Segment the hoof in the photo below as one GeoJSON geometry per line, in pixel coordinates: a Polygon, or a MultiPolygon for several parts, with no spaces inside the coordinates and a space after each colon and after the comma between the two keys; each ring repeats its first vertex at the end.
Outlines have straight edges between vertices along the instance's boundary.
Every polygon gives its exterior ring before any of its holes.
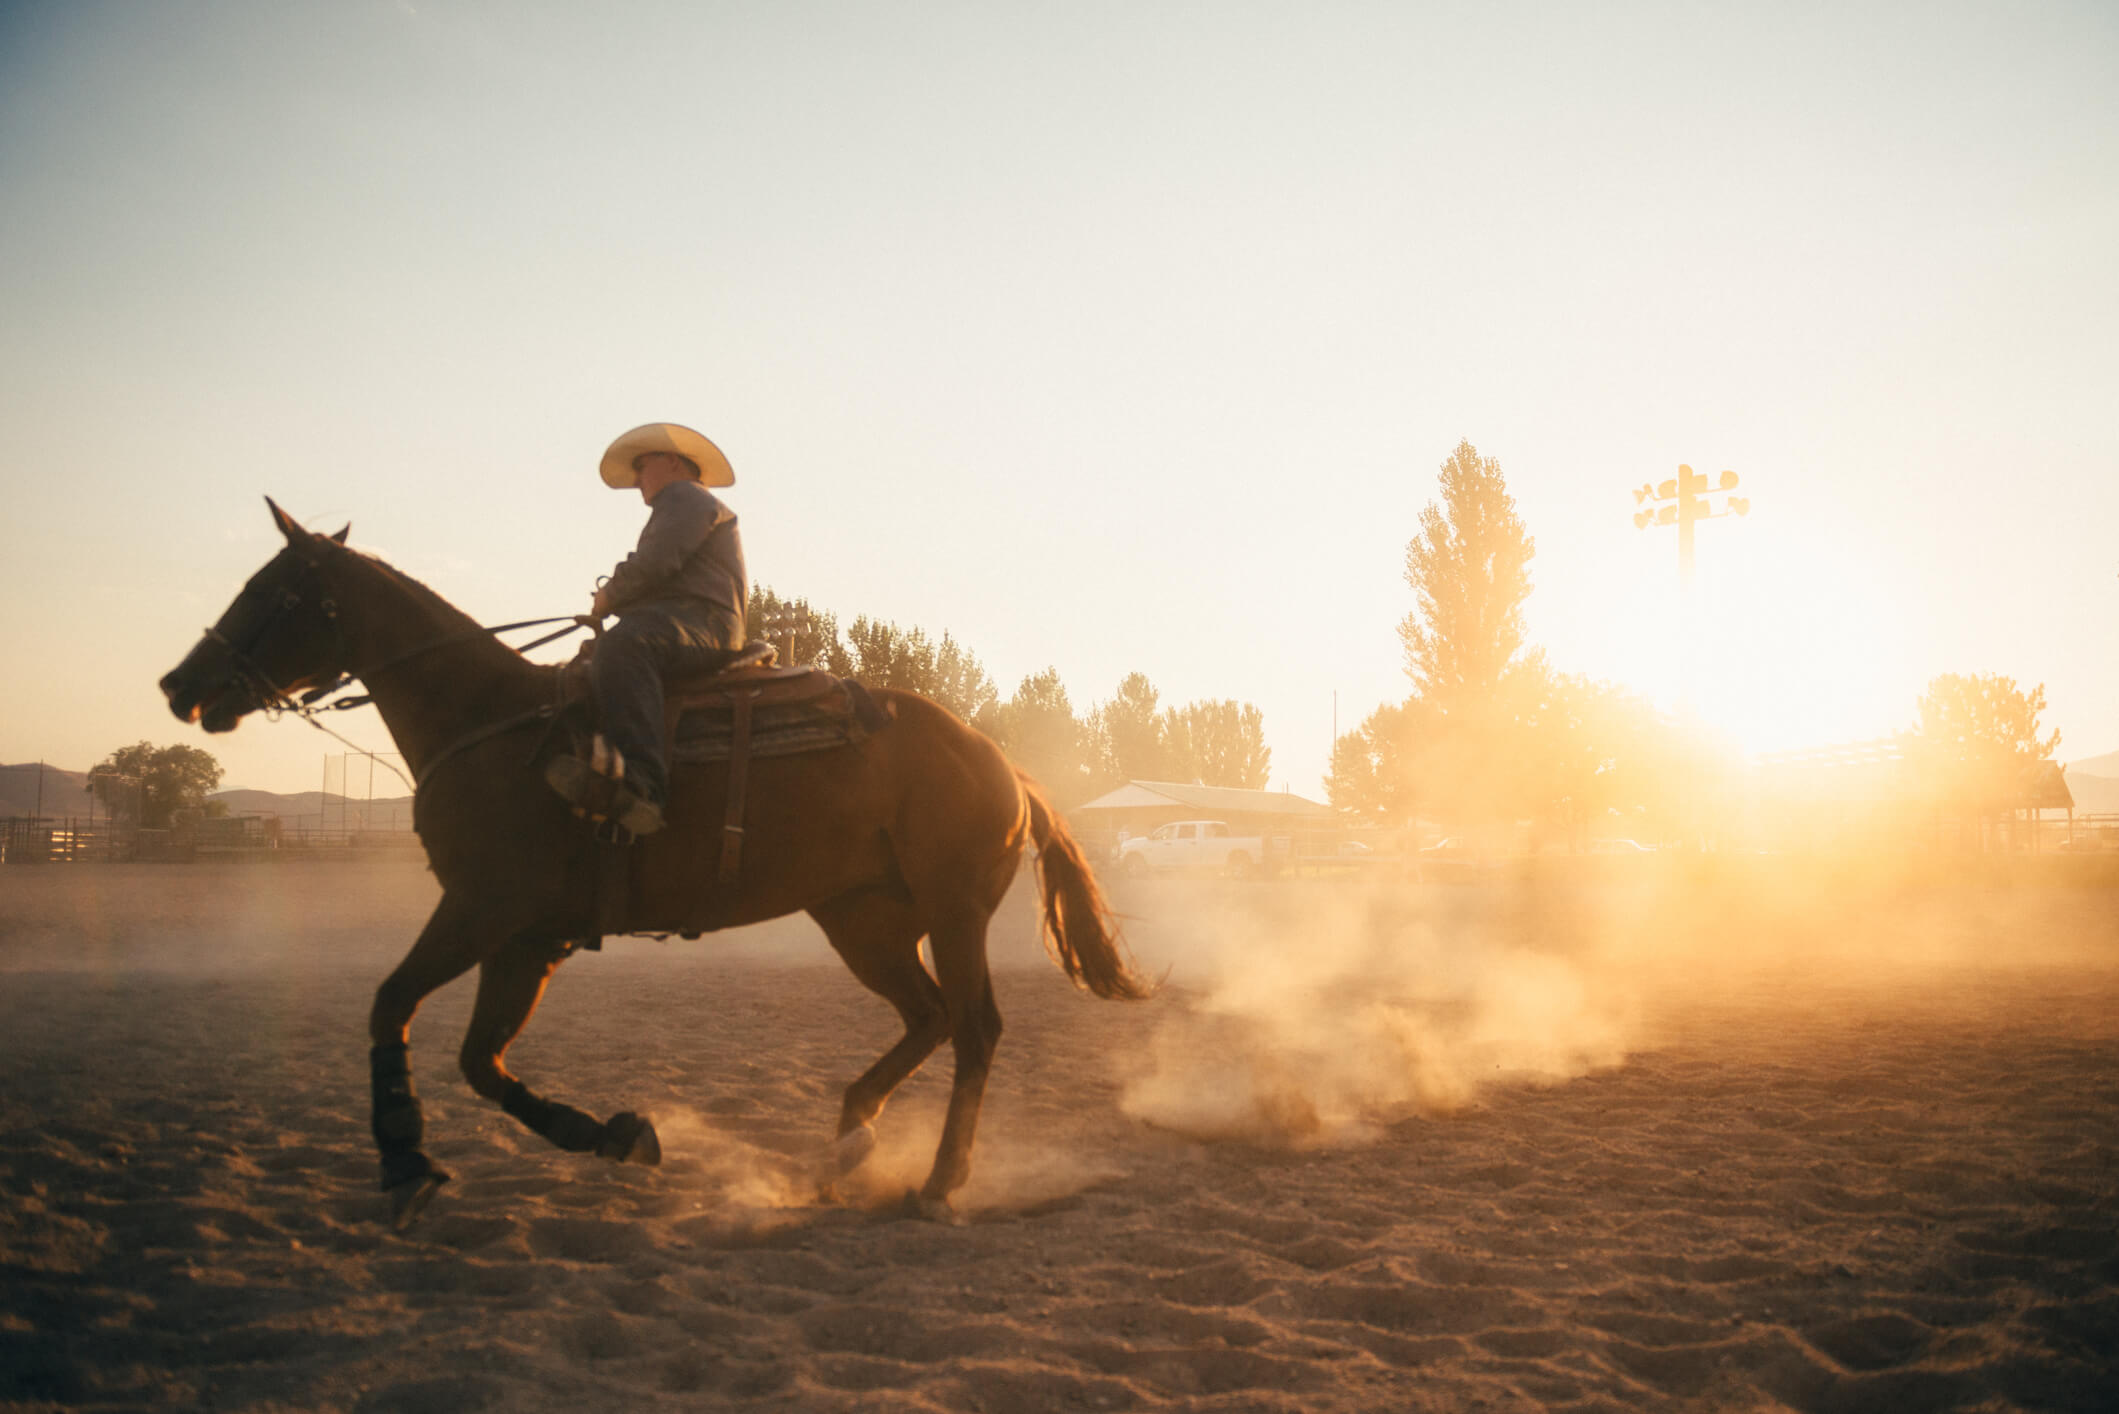
{"type": "Polygon", "coordinates": [[[871,1126],[864,1123],[818,1150],[811,1168],[811,1179],[815,1186],[819,1200],[828,1203],[839,1202],[838,1181],[858,1168],[876,1148],[876,1137],[871,1126]]]}
{"type": "Polygon", "coordinates": [[[407,1179],[387,1189],[393,1230],[403,1232],[416,1220],[429,1201],[449,1177],[446,1173],[434,1170],[407,1179]]]}
{"type": "Polygon", "coordinates": [[[605,1126],[605,1133],[596,1150],[599,1156],[614,1162],[654,1166],[660,1163],[662,1155],[657,1134],[650,1120],[632,1112],[623,1112],[611,1118],[605,1126]]]}
{"type": "Polygon", "coordinates": [[[963,1227],[968,1221],[944,1198],[930,1198],[916,1191],[907,1192],[904,1207],[906,1216],[951,1227],[963,1227]]]}
{"type": "Polygon", "coordinates": [[[863,1124],[839,1137],[831,1149],[831,1168],[833,1177],[848,1175],[866,1161],[876,1147],[877,1139],[872,1126],[863,1124]]]}

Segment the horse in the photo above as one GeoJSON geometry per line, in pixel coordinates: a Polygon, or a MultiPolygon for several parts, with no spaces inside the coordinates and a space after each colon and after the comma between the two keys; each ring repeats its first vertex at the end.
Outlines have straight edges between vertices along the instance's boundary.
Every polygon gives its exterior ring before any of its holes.
{"type": "Polygon", "coordinates": [[[737,879],[718,879],[728,763],[673,766],[667,828],[632,843],[623,911],[597,900],[609,850],[544,782],[541,763],[567,746],[552,739],[555,668],[533,664],[424,585],[334,535],[312,534],[266,498],[284,542],[160,686],[175,717],[221,734],[259,710],[273,715],[359,679],[415,776],[414,823],[443,896],[407,954],[376,990],[369,1016],[372,1128],[393,1227],[405,1229],[449,1176],[423,1152],[424,1121],[410,1070],[410,1024],[424,997],[477,967],[477,996],[458,1059],[470,1089],[558,1147],[618,1162],[659,1163],[660,1141],[647,1117],[623,1110],[606,1121],[530,1090],[503,1062],[560,963],[607,932],[697,932],[807,912],[854,977],[899,1012],[903,1036],[846,1088],[826,1168],[850,1173],[874,1146],[873,1124],[892,1092],[947,1039],[955,1051],[952,1090],[931,1173],[906,1206],[935,1221],[957,1220],[949,1197],[967,1181],[982,1095],[1002,1028],[986,957],[987,928],[1028,847],[1036,850],[1041,932],[1048,951],[1074,984],[1103,999],[1142,999],[1154,990],[1133,968],[1085,854],[1042,790],[987,737],[923,696],[878,687],[869,693],[891,721],[861,742],[753,762],[737,879]]]}

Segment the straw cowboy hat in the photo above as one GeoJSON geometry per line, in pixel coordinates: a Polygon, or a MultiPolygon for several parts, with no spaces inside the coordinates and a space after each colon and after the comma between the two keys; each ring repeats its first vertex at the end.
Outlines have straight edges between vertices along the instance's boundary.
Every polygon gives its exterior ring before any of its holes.
{"type": "Polygon", "coordinates": [[[638,475],[633,466],[635,458],[649,452],[668,452],[690,459],[699,469],[703,485],[710,487],[733,486],[736,477],[726,457],[713,442],[692,429],[673,423],[649,423],[633,429],[618,437],[604,453],[599,467],[602,480],[611,488],[628,489],[638,485],[638,475]]]}

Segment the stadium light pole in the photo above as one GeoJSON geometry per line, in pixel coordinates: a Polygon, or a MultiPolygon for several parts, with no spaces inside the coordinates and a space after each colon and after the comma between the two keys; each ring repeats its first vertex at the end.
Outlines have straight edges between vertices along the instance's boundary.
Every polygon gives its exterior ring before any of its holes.
{"type": "Polygon", "coordinates": [[[774,642],[777,650],[779,640],[784,632],[786,649],[780,661],[789,666],[793,665],[796,635],[807,626],[809,616],[805,609],[792,605],[786,605],[770,611],[762,617],[768,642],[774,642]]]}
{"type": "MultiPolygon", "coordinates": [[[[1688,720],[1694,716],[1693,679],[1695,541],[1694,528],[1699,521],[1730,516],[1741,518],[1749,514],[1750,499],[1733,494],[1740,483],[1736,472],[1723,469],[1711,485],[1707,476],[1681,463],[1677,476],[1657,484],[1645,483],[1633,492],[1638,509],[1632,518],[1637,529],[1674,524],[1678,531],[1680,582],[1679,620],[1680,712],[1688,720]],[[1722,507],[1716,510],[1711,499],[1718,494],[1723,497],[1722,507]]],[[[1690,844],[1698,844],[1692,820],[1696,815],[1696,785],[1689,782],[1683,787],[1680,809],[1690,844]]]]}
{"type": "Polygon", "coordinates": [[[1723,469],[1711,487],[1706,476],[1681,463],[1676,477],[1658,484],[1646,483],[1632,492],[1639,509],[1632,518],[1637,530],[1656,525],[1674,525],[1678,527],[1681,591],[1689,597],[1694,577],[1694,526],[1701,520],[1730,516],[1745,517],[1750,509],[1750,499],[1732,494],[1740,483],[1736,472],[1723,469]],[[1718,494],[1724,497],[1723,508],[1714,510],[1711,498],[1718,494]]]}
{"type": "Polygon", "coordinates": [[[1723,469],[1711,485],[1707,476],[1681,463],[1677,476],[1657,484],[1645,483],[1632,492],[1639,508],[1632,518],[1637,529],[1675,525],[1678,531],[1680,580],[1680,620],[1681,707],[1688,715],[1692,709],[1691,690],[1692,595],[1695,570],[1694,526],[1701,520],[1748,515],[1751,499],[1733,494],[1740,483],[1737,472],[1723,469]],[[1714,508],[1712,497],[1723,497],[1721,509],[1714,508]]]}

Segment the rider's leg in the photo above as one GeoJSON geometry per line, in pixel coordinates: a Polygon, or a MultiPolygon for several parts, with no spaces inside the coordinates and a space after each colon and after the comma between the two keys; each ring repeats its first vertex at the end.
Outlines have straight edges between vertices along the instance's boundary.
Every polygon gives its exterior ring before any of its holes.
{"type": "Polygon", "coordinates": [[[620,620],[618,627],[606,632],[592,660],[592,676],[607,739],[626,756],[626,782],[635,793],[659,806],[667,802],[668,779],[664,737],[665,683],[671,679],[719,671],[736,653],[715,639],[716,626],[681,622],[657,613],[643,613],[620,620]]]}
{"type": "Polygon", "coordinates": [[[600,638],[591,662],[593,686],[606,739],[624,754],[626,784],[636,795],[660,807],[667,799],[667,782],[662,749],[664,699],[663,678],[666,665],[682,645],[676,625],[660,614],[643,613],[623,617],[600,638]]]}

